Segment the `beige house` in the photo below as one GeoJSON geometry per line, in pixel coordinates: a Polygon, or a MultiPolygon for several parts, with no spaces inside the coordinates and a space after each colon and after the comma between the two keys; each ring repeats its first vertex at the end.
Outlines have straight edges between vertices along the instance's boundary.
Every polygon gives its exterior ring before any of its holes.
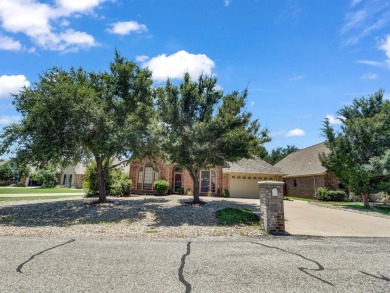
{"type": "Polygon", "coordinates": [[[286,174],[283,178],[285,185],[285,195],[310,198],[314,197],[317,187],[326,187],[330,189],[339,189],[339,182],[332,172],[327,171],[325,167],[323,167],[319,158],[319,155],[323,153],[327,154],[331,151],[326,147],[324,143],[320,143],[295,152],[290,154],[280,161],[274,166],[280,169],[286,174]]]}
{"type": "MultiPolygon", "coordinates": [[[[57,175],[58,183],[63,186],[81,189],[84,180],[84,176],[87,169],[88,164],[82,163],[77,163],[76,165],[70,166],[67,167],[61,170],[57,175]]],[[[122,170],[127,174],[129,174],[130,167],[131,166],[122,164],[116,168],[118,168],[122,170]]],[[[117,164],[120,162],[118,159],[114,159],[113,164],[117,164]]]]}
{"type": "Polygon", "coordinates": [[[259,187],[258,182],[267,180],[278,181],[283,181],[283,175],[287,175],[278,168],[258,158],[253,158],[251,159],[243,159],[235,163],[229,163],[229,167],[223,169],[224,180],[227,188],[230,192],[230,197],[247,198],[259,198],[259,187]]]}

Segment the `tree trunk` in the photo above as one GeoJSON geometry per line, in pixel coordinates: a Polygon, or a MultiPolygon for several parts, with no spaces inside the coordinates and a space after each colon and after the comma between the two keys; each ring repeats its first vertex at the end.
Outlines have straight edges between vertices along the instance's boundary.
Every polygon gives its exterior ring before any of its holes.
{"type": "Polygon", "coordinates": [[[103,203],[106,202],[106,193],[104,173],[105,173],[103,166],[103,162],[102,158],[96,158],[97,171],[99,196],[99,200],[98,201],[99,203],[103,203]]]}
{"type": "Polygon", "coordinates": [[[365,208],[369,208],[371,207],[369,203],[369,194],[362,194],[362,200],[365,208]]]}
{"type": "Polygon", "coordinates": [[[193,181],[193,204],[199,204],[201,203],[199,193],[199,170],[194,170],[196,171],[189,170],[190,175],[193,181]]]}

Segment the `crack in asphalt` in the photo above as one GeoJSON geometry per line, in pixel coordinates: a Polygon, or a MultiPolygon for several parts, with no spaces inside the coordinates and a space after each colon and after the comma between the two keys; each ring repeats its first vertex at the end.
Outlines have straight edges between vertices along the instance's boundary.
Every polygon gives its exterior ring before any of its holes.
{"type": "Polygon", "coordinates": [[[378,276],[367,273],[368,272],[358,271],[361,273],[372,277],[378,279],[383,280],[389,282],[390,282],[390,278],[384,276],[378,273],[378,275],[381,277],[378,277],[378,276]]]}
{"type": "Polygon", "coordinates": [[[190,255],[191,246],[191,242],[188,242],[187,245],[187,250],[185,254],[181,257],[181,265],[178,270],[178,274],[180,282],[183,284],[184,284],[185,288],[186,288],[185,293],[190,293],[192,289],[191,284],[185,280],[183,273],[185,264],[186,257],[190,255]]]}
{"type": "Polygon", "coordinates": [[[325,270],[323,266],[318,262],[314,260],[308,258],[300,254],[288,251],[278,247],[271,246],[256,242],[251,242],[249,243],[260,245],[265,247],[279,250],[289,254],[295,255],[300,257],[308,261],[312,262],[318,266],[318,268],[316,269],[311,269],[302,267],[298,267],[299,270],[304,273],[326,284],[334,287],[335,286],[334,284],[316,276],[308,272],[309,271],[315,271],[317,272],[325,270]]]}
{"type": "Polygon", "coordinates": [[[28,260],[24,262],[17,267],[16,271],[23,274],[22,269],[24,265],[32,260],[37,256],[43,254],[43,253],[48,251],[59,247],[62,246],[69,244],[75,241],[75,239],[72,239],[66,242],[53,247],[49,248],[31,256],[28,260]]]}

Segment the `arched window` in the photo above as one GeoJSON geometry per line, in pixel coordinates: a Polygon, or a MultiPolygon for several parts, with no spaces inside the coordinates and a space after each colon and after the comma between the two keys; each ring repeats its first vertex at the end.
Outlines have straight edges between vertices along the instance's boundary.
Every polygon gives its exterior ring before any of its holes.
{"type": "Polygon", "coordinates": [[[153,168],[152,164],[150,163],[146,163],[144,167],[140,167],[138,171],[137,189],[140,190],[153,190],[154,181],[159,180],[160,176],[158,168],[153,168]]]}
{"type": "Polygon", "coordinates": [[[151,163],[146,163],[148,164],[145,164],[144,178],[143,183],[143,189],[146,190],[152,190],[153,186],[153,175],[154,171],[152,166],[151,163]]]}

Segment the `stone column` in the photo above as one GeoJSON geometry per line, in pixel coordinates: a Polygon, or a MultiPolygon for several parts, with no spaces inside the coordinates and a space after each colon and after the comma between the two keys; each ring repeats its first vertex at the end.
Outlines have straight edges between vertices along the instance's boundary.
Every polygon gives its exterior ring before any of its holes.
{"type": "Polygon", "coordinates": [[[284,209],[283,200],[283,190],[284,182],[276,181],[258,181],[259,186],[260,204],[260,223],[262,228],[268,233],[284,233],[285,231],[284,209]]]}

